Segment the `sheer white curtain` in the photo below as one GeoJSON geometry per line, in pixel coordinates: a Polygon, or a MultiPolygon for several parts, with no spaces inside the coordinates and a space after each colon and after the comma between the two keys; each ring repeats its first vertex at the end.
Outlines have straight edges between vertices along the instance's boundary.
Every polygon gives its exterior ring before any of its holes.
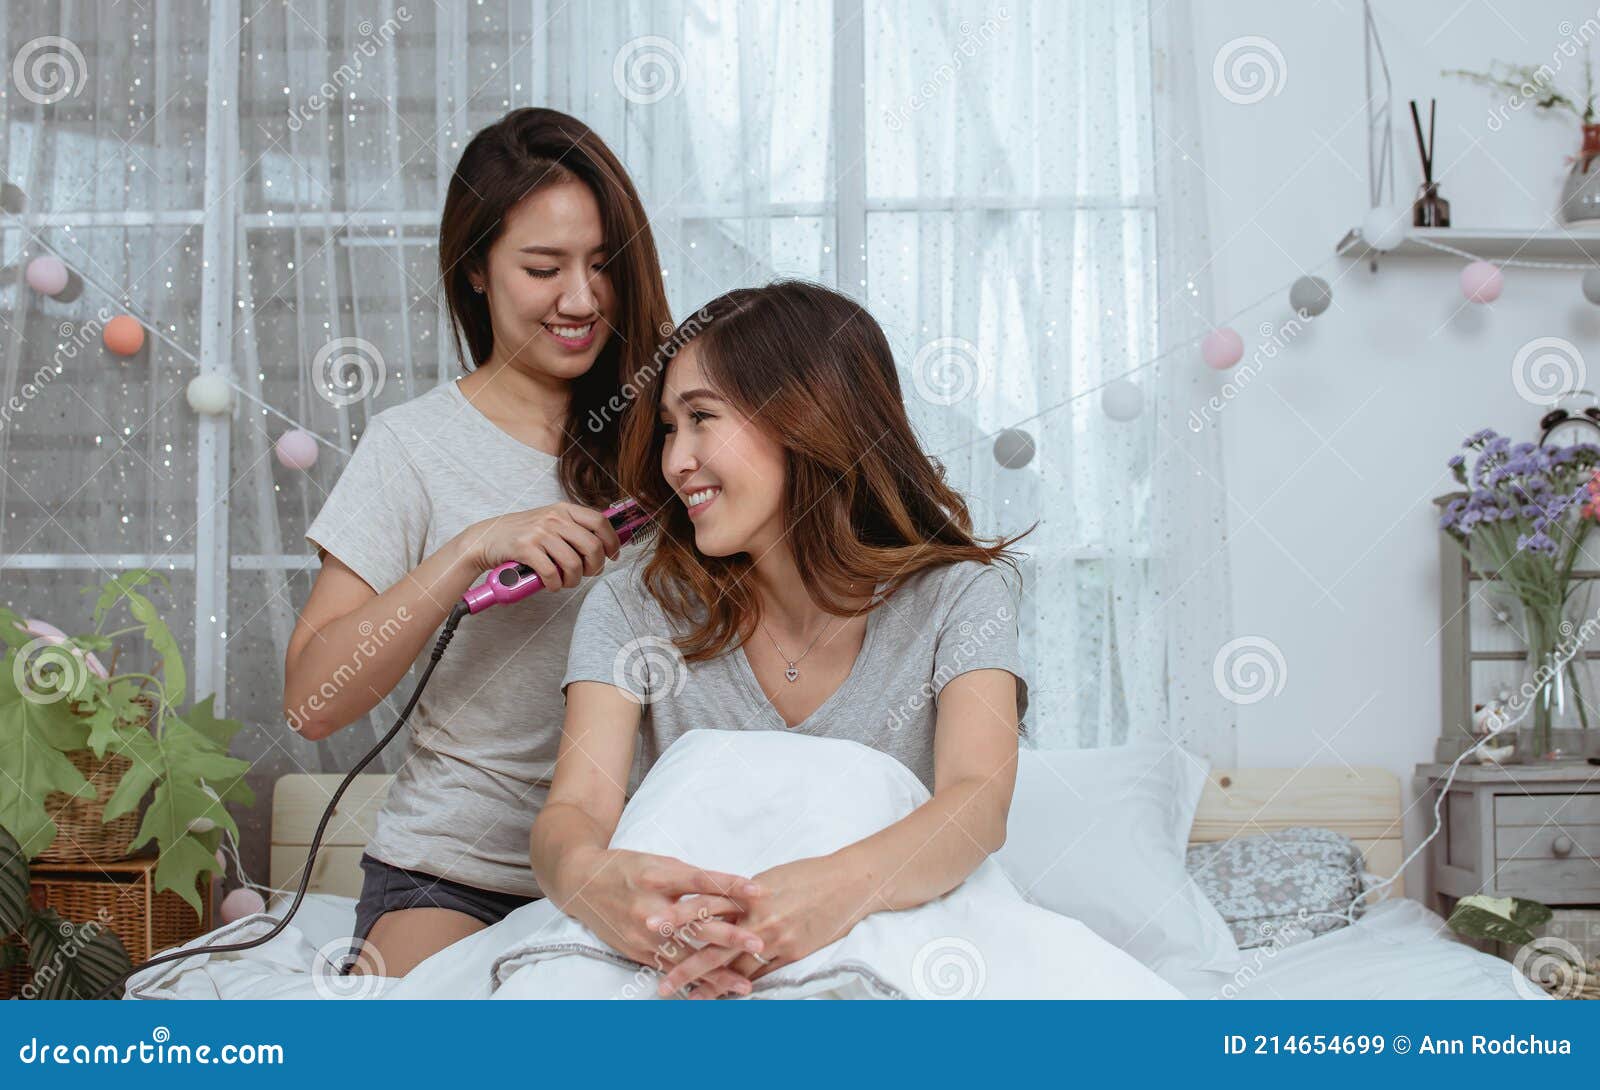
{"type": "MultiPolygon", "coordinates": [[[[5,8],[0,56],[48,36],[73,43],[79,91],[49,102],[12,92],[3,99],[6,181],[27,194],[23,215],[0,217],[7,268],[52,248],[85,270],[88,283],[76,299],[43,299],[11,279],[0,285],[7,391],[52,360],[58,377],[0,432],[0,555],[8,603],[76,631],[79,587],[120,566],[150,563],[173,570],[172,614],[198,666],[194,684],[248,724],[235,749],[255,761],[258,792],[285,771],[346,769],[393,720],[395,701],[325,743],[306,743],[280,725],[281,656],[311,575],[301,536],[370,415],[457,373],[436,286],[436,222],[450,170],[470,134],[515,106],[543,104],[581,115],[611,143],[633,173],[652,216],[674,312],[681,316],[720,291],[785,275],[819,279],[863,298],[888,331],[899,356],[908,407],[928,449],[940,453],[987,534],[1041,525],[1026,541],[1024,635],[1033,691],[1029,728],[1039,745],[1108,745],[1139,737],[1174,737],[1224,763],[1232,761],[1232,720],[1209,675],[1226,627],[1228,594],[1214,429],[1192,434],[1184,423],[1205,379],[1187,356],[1135,375],[1145,412],[1124,424],[1106,417],[1098,393],[1064,404],[1204,327],[1203,240],[1183,5],[1134,3],[704,2],[419,4],[408,0],[239,7],[237,0],[160,0],[112,7],[63,0],[5,8]],[[130,363],[62,347],[99,308],[131,308],[162,334],[130,363]],[[382,388],[348,406],[321,397],[314,362],[332,346],[373,360],[382,388]],[[198,423],[181,396],[199,365],[226,373],[240,390],[232,416],[198,423]],[[270,452],[286,425],[263,402],[305,423],[328,441],[310,472],[283,469],[270,452]],[[996,461],[993,434],[1016,423],[1033,455],[1013,469],[996,461]]],[[[264,877],[266,812],[241,816],[248,867],[264,877]]]]}

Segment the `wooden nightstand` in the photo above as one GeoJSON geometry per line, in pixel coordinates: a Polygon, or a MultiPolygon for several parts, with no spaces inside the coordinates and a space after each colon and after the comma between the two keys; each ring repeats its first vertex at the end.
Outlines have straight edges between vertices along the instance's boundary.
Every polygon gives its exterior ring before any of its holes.
{"type": "MultiPolygon", "coordinates": [[[[1447,915],[1458,898],[1477,893],[1534,899],[1552,906],[1600,905],[1600,768],[1577,760],[1496,766],[1462,763],[1442,807],[1443,829],[1429,847],[1432,884],[1440,912],[1447,915]]],[[[1420,807],[1430,816],[1448,764],[1425,764],[1416,768],[1416,781],[1424,796],[1420,807]]]]}

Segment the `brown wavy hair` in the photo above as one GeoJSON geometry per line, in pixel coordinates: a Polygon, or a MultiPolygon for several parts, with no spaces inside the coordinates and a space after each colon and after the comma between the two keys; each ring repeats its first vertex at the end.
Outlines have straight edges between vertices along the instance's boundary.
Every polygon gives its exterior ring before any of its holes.
{"type": "Polygon", "coordinates": [[[616,478],[621,414],[607,409],[636,372],[647,365],[663,331],[672,327],[656,249],[644,207],[625,168],[601,138],[580,120],[548,108],[515,109],[471,138],[449,182],[439,233],[439,266],[461,368],[473,371],[490,357],[494,344],[487,297],[472,291],[470,275],[484,272],[489,251],[503,231],[506,214],[529,194],[549,186],[576,181],[588,186],[598,203],[607,251],[607,269],[620,305],[612,335],[589,370],[571,383],[571,400],[559,462],[560,483],[573,501],[598,507],[620,497],[616,478]]]}
{"type": "Polygon", "coordinates": [[[880,325],[854,300],[820,285],[794,280],[723,294],[679,325],[658,351],[624,422],[620,466],[625,491],[655,512],[655,549],[642,574],[647,588],[667,612],[691,629],[674,641],[689,662],[713,658],[753,633],[760,616],[748,554],[706,557],[695,549],[692,522],[660,469],[665,435],[657,421],[667,362],[691,342],[708,385],[788,452],[783,504],[785,532],[813,601],[830,615],[849,616],[856,612],[836,593],[852,583],[887,584],[886,598],[921,570],[960,561],[1005,562],[1016,572],[1018,555],[1009,548],[1034,528],[1008,539],[975,538],[967,503],[946,481],[944,466],[920,448],[905,410],[892,352],[880,325]]]}

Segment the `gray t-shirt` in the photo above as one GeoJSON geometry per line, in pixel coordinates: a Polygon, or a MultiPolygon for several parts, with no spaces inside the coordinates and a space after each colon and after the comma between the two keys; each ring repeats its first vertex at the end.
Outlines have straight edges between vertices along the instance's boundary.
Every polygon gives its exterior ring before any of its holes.
{"type": "MultiPolygon", "coordinates": [[[[572,590],[544,592],[464,618],[408,723],[405,751],[367,851],[383,862],[488,890],[535,897],[539,892],[529,863],[529,830],[546,796],[558,748],[564,710],[559,685],[579,604],[599,580],[590,578],[572,590]]],[[[566,501],[555,458],[518,441],[489,421],[451,381],[374,417],[305,537],[341,560],[381,594],[465,528],[486,518],[566,501]]],[[[413,682],[406,680],[373,713],[382,728],[397,716],[413,682]]],[[[629,543],[617,562],[637,554],[642,545],[629,543]]],[[[431,636],[417,661],[432,653],[431,636]]],[[[369,638],[381,639],[382,625],[369,638]]]]}
{"type": "Polygon", "coordinates": [[[1007,670],[1017,677],[1019,720],[1029,701],[1020,658],[1016,602],[1000,567],[967,561],[922,570],[868,615],[865,636],[851,673],[814,713],[791,729],[768,700],[741,646],[710,660],[687,664],[670,640],[688,629],[670,620],[642,583],[643,557],[607,569],[583,604],[574,632],[562,689],[576,680],[608,683],[629,692],[642,703],[641,751],[635,774],[647,771],[675,739],[695,728],[777,730],[857,741],[902,761],[932,791],[934,780],[934,736],[938,695],[949,679],[969,671],[994,667],[1007,670]]]}

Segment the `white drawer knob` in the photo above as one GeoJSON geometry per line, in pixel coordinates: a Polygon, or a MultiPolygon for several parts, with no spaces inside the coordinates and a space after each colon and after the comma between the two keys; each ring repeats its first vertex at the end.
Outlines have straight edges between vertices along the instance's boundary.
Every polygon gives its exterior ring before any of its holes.
{"type": "Polygon", "coordinates": [[[1570,854],[1574,846],[1572,840],[1568,837],[1564,835],[1557,835],[1552,844],[1552,848],[1553,854],[1559,857],[1565,857],[1570,854]]]}

